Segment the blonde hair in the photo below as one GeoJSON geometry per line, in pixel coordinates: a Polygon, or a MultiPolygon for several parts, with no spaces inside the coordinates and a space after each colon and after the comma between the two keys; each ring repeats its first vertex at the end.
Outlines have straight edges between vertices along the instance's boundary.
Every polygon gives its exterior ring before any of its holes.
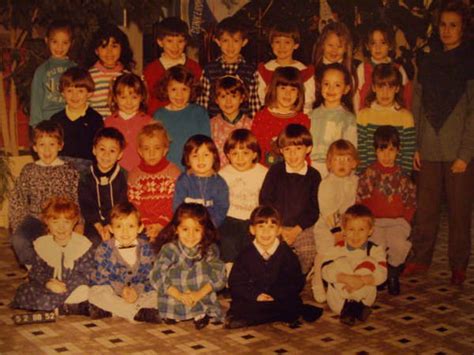
{"type": "Polygon", "coordinates": [[[340,139],[333,142],[329,147],[327,153],[326,163],[329,169],[329,165],[334,156],[339,155],[349,155],[353,158],[357,166],[360,162],[358,153],[356,148],[349,140],[340,139]]]}
{"type": "Polygon", "coordinates": [[[144,137],[151,138],[157,137],[158,139],[162,139],[163,143],[164,143],[165,147],[169,147],[170,143],[170,139],[165,127],[161,122],[157,121],[158,122],[151,123],[144,126],[142,128],[138,134],[137,137],[138,146],[140,146],[144,137]]]}

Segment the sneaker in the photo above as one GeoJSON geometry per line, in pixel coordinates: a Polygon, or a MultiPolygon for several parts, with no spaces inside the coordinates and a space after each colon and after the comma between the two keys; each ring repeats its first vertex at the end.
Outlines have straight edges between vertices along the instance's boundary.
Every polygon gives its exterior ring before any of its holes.
{"type": "Polygon", "coordinates": [[[421,273],[425,273],[428,271],[429,267],[428,265],[423,264],[411,263],[407,263],[402,273],[402,276],[411,276],[415,274],[421,273]]]}
{"type": "Polygon", "coordinates": [[[134,318],[135,321],[142,322],[157,324],[161,323],[161,317],[160,317],[158,309],[150,308],[141,308],[137,313],[134,318]]]}
{"type": "Polygon", "coordinates": [[[355,302],[351,300],[346,300],[345,302],[339,318],[341,323],[351,326],[355,324],[356,315],[355,317],[355,302]]]}
{"type": "Polygon", "coordinates": [[[320,284],[314,284],[312,288],[314,299],[315,299],[317,303],[325,303],[326,301],[326,291],[323,284],[322,283],[320,284]]]}
{"type": "Polygon", "coordinates": [[[105,318],[112,317],[112,313],[104,310],[92,304],[89,304],[89,309],[90,317],[93,319],[100,319],[105,318]]]}
{"type": "Polygon", "coordinates": [[[355,302],[355,308],[354,306],[355,311],[355,315],[358,320],[364,322],[367,320],[372,312],[371,308],[367,306],[361,302],[355,302]]]}
{"type": "Polygon", "coordinates": [[[323,313],[323,309],[312,305],[307,304],[303,304],[302,307],[301,311],[301,315],[304,321],[309,322],[314,322],[321,317],[322,313],[323,313]]]}
{"type": "Polygon", "coordinates": [[[194,325],[197,330],[200,330],[206,327],[209,323],[210,319],[208,315],[204,315],[204,316],[196,320],[195,318],[194,321],[194,325]]]}
{"type": "Polygon", "coordinates": [[[464,282],[466,278],[466,272],[463,270],[454,270],[452,271],[451,284],[459,286],[461,286],[464,282]]]}

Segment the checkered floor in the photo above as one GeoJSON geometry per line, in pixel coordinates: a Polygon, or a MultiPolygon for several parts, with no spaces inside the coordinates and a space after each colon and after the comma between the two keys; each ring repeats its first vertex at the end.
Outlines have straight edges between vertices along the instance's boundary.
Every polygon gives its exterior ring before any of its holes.
{"type": "MultiPolygon", "coordinates": [[[[225,330],[220,326],[210,325],[202,331],[195,331],[192,322],[185,322],[174,325],[133,324],[121,319],[92,320],[80,316],[62,317],[55,322],[34,325],[14,326],[11,316],[22,312],[11,310],[8,306],[16,288],[22,281],[23,273],[17,266],[4,231],[0,235],[0,354],[37,354],[98,353],[102,354],[117,353],[156,354],[209,353],[247,353],[280,354],[287,353],[398,354],[470,354],[474,352],[474,258],[471,259],[467,280],[462,288],[451,286],[449,282],[450,274],[447,264],[446,226],[443,222],[433,265],[427,275],[402,279],[402,295],[390,298],[385,291],[380,292],[372,314],[368,321],[352,327],[343,326],[325,305],[324,316],[315,323],[292,329],[281,323],[234,330],[225,330]]],[[[312,303],[308,287],[304,294],[304,299],[312,303]]],[[[222,300],[223,307],[228,307],[227,300],[222,300]]]]}

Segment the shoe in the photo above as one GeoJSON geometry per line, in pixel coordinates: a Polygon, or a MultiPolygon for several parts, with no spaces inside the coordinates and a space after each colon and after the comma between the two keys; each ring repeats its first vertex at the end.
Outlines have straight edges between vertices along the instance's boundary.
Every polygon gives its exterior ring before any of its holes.
{"type": "Polygon", "coordinates": [[[424,264],[411,263],[407,263],[402,273],[402,276],[406,277],[407,276],[411,276],[415,274],[428,272],[429,266],[424,264]]]}
{"type": "Polygon", "coordinates": [[[377,291],[380,292],[385,290],[387,284],[386,280],[385,282],[377,286],[376,287],[377,291]]]}
{"type": "Polygon", "coordinates": [[[135,321],[142,322],[157,324],[161,323],[161,317],[160,317],[158,309],[150,308],[141,308],[137,313],[134,318],[135,321]]]}
{"type": "Polygon", "coordinates": [[[355,312],[354,305],[355,307],[355,302],[350,300],[346,300],[345,302],[339,318],[341,323],[351,326],[355,325],[355,312]]]}
{"type": "Polygon", "coordinates": [[[297,329],[301,327],[302,325],[302,324],[298,319],[288,323],[288,327],[291,329],[297,329]]]}
{"type": "Polygon", "coordinates": [[[84,302],[73,304],[64,304],[58,307],[58,311],[59,315],[77,315],[90,316],[89,306],[90,306],[88,301],[84,301],[84,302]]]}
{"type": "Polygon", "coordinates": [[[236,329],[250,326],[251,325],[249,321],[248,320],[235,318],[231,316],[227,316],[224,323],[224,328],[227,329],[236,329]]]}
{"type": "Polygon", "coordinates": [[[388,267],[388,277],[387,281],[388,291],[389,294],[395,296],[400,294],[399,270],[398,266],[396,267],[389,264],[388,267]]]}
{"type": "Polygon", "coordinates": [[[463,270],[454,270],[452,271],[451,284],[459,286],[461,286],[464,282],[466,278],[466,272],[463,270]]]}
{"type": "Polygon", "coordinates": [[[206,327],[209,323],[210,318],[209,317],[208,315],[203,315],[205,316],[197,320],[194,320],[194,325],[197,330],[200,330],[206,327]]]}
{"type": "Polygon", "coordinates": [[[112,313],[104,310],[92,304],[89,304],[89,311],[91,319],[100,319],[105,318],[112,317],[112,313]]]}
{"type": "Polygon", "coordinates": [[[231,299],[231,292],[229,288],[227,287],[225,287],[225,288],[218,292],[217,293],[218,296],[222,296],[225,299],[231,299]]]}
{"type": "Polygon", "coordinates": [[[314,298],[317,303],[325,303],[326,301],[326,291],[323,284],[322,283],[320,284],[313,284],[313,285],[312,289],[314,298]]]}
{"type": "Polygon", "coordinates": [[[173,319],[166,318],[162,320],[165,324],[169,325],[173,325],[177,323],[177,321],[173,319]]]}
{"type": "Polygon", "coordinates": [[[372,312],[371,308],[367,306],[361,302],[355,302],[355,308],[354,306],[355,312],[355,317],[360,321],[365,322],[369,317],[372,312]]]}
{"type": "Polygon", "coordinates": [[[320,318],[323,313],[323,309],[312,305],[307,304],[303,304],[302,307],[301,311],[301,315],[304,321],[312,323],[313,322],[320,318]]]}

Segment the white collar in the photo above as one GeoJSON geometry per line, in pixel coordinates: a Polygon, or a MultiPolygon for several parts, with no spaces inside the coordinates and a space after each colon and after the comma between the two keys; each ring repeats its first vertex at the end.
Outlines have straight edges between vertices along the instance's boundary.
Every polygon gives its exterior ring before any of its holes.
{"type": "MultiPolygon", "coordinates": [[[[335,62],[330,61],[323,56],[323,64],[328,65],[333,63],[335,62]]],[[[336,62],[342,64],[343,60],[343,58],[338,61],[336,62]]]]}
{"type": "Polygon", "coordinates": [[[371,62],[375,64],[387,63],[391,63],[391,61],[392,61],[390,57],[388,57],[382,60],[377,60],[372,57],[371,58],[371,62]]]}
{"type": "Polygon", "coordinates": [[[305,160],[304,165],[300,170],[295,170],[292,168],[285,162],[285,169],[286,173],[293,174],[306,175],[308,170],[308,165],[306,161],[305,160]]]}
{"type": "Polygon", "coordinates": [[[165,70],[169,69],[171,67],[179,64],[184,65],[186,61],[186,57],[184,53],[181,55],[179,59],[171,59],[164,56],[164,52],[160,57],[159,59],[165,70]]]}
{"type": "Polygon", "coordinates": [[[37,160],[36,163],[37,165],[47,167],[59,166],[65,164],[63,163],[65,162],[58,157],[50,164],[46,164],[40,160],[37,160]]]}
{"type": "Polygon", "coordinates": [[[253,244],[259,253],[264,259],[268,260],[276,251],[280,243],[279,239],[277,237],[271,247],[266,250],[259,245],[254,238],[253,244]]]}

